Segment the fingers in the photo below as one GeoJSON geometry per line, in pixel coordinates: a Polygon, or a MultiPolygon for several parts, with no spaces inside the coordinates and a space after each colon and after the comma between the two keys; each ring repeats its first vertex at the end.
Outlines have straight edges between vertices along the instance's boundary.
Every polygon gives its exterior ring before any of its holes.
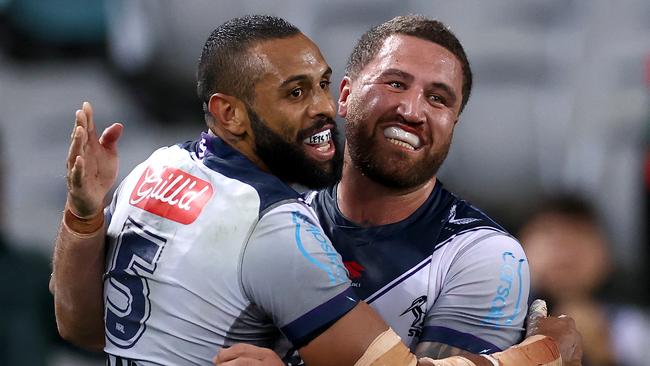
{"type": "Polygon", "coordinates": [[[117,147],[117,143],[122,134],[123,130],[123,125],[119,123],[114,123],[114,124],[105,129],[99,139],[99,143],[105,148],[110,151],[115,152],[117,147]]]}
{"type": "Polygon", "coordinates": [[[215,359],[221,362],[227,361],[242,357],[258,359],[260,360],[264,358],[269,356],[269,352],[273,353],[271,350],[264,348],[248,344],[240,343],[232,346],[228,348],[224,348],[220,350],[215,359]]]}
{"type": "Polygon", "coordinates": [[[213,359],[214,364],[220,366],[266,366],[263,361],[257,360],[258,359],[246,358],[237,358],[237,359],[229,361],[223,362],[219,362],[215,359],[214,361],[213,359]]]}
{"type": "Polygon", "coordinates": [[[68,173],[72,169],[77,157],[83,154],[83,150],[85,138],[85,130],[80,126],[76,126],[72,134],[72,140],[69,149],[67,160],[67,167],[68,173]]]}
{"type": "MultiPolygon", "coordinates": [[[[75,113],[75,129],[79,126],[84,127],[82,128],[87,129],[87,119],[86,115],[83,110],[77,110],[75,113]]],[[[74,129],[73,132],[74,134],[74,129]]]]}
{"type": "Polygon", "coordinates": [[[77,157],[69,174],[69,185],[68,189],[72,192],[79,188],[83,186],[84,166],[84,161],[81,156],[77,156],[77,157]]]}
{"type": "Polygon", "coordinates": [[[67,165],[68,171],[70,171],[75,161],[77,156],[83,155],[85,147],[88,141],[87,126],[88,124],[87,117],[83,110],[77,110],[75,113],[75,121],[73,130],[71,136],[71,144],[69,149],[68,156],[67,165]]]}
{"type": "Polygon", "coordinates": [[[562,317],[556,317],[552,316],[540,319],[538,326],[538,333],[551,337],[559,347],[564,365],[580,365],[580,361],[582,357],[582,337],[577,329],[573,318],[566,315],[562,317]]]}
{"type": "Polygon", "coordinates": [[[544,319],[548,316],[548,312],[546,302],[540,299],[535,299],[530,306],[526,322],[527,322],[526,330],[526,338],[533,334],[537,331],[540,319],[544,319]]]}
{"type": "Polygon", "coordinates": [[[91,104],[88,102],[83,102],[82,107],[83,114],[85,115],[87,122],[87,127],[89,135],[93,135],[94,137],[95,131],[95,126],[93,118],[93,110],[91,104]]]}
{"type": "Polygon", "coordinates": [[[534,315],[538,317],[546,317],[548,316],[548,312],[547,305],[545,301],[541,299],[535,299],[531,304],[529,311],[529,316],[534,315]]]}

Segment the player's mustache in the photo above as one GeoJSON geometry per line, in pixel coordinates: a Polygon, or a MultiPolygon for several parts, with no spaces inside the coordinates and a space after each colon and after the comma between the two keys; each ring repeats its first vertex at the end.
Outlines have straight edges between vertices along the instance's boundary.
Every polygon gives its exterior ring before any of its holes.
{"type": "Polygon", "coordinates": [[[299,131],[297,140],[300,142],[314,134],[318,130],[328,125],[332,125],[333,134],[337,130],[337,126],[335,121],[333,118],[325,117],[315,119],[312,126],[303,130],[299,131]]]}

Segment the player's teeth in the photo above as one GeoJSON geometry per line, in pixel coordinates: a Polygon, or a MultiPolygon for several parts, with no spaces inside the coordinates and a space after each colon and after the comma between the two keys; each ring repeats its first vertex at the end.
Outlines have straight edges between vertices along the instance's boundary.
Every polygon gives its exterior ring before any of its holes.
{"type": "Polygon", "coordinates": [[[400,128],[395,126],[391,126],[384,130],[384,136],[390,139],[397,140],[406,144],[415,149],[419,148],[421,144],[420,140],[418,136],[412,133],[405,131],[400,128]]]}
{"type": "Polygon", "coordinates": [[[404,147],[411,150],[415,150],[414,147],[409,144],[405,143],[405,142],[390,138],[388,140],[392,143],[396,145],[404,147]]]}
{"type": "Polygon", "coordinates": [[[331,131],[332,130],[329,129],[322,131],[311,136],[303,140],[304,143],[312,145],[318,145],[322,144],[327,143],[331,140],[331,131]]]}
{"type": "Polygon", "coordinates": [[[317,149],[318,150],[322,152],[326,152],[329,148],[329,142],[327,143],[325,143],[318,146],[317,149]]]}

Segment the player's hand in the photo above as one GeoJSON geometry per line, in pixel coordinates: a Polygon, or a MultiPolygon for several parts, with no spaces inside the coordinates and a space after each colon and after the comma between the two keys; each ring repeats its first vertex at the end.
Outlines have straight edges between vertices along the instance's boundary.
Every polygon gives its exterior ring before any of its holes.
{"type": "Polygon", "coordinates": [[[220,366],[284,366],[284,364],[280,358],[271,350],[267,348],[259,347],[253,345],[240,343],[227,348],[222,349],[213,359],[213,364],[220,366]]]}
{"type": "Polygon", "coordinates": [[[537,299],[531,305],[527,319],[527,328],[526,337],[533,335],[539,334],[551,337],[558,345],[562,359],[563,365],[576,366],[580,366],[582,357],[582,337],[576,327],[574,320],[570,317],[563,315],[556,317],[547,315],[546,303],[542,300],[537,299]]]}
{"type": "Polygon", "coordinates": [[[68,190],[67,203],[68,208],[78,217],[85,218],[94,216],[103,209],[105,196],[116,181],[118,169],[117,143],[123,131],[123,125],[115,123],[105,129],[98,138],[93,119],[93,112],[90,103],[84,102],[81,110],[76,110],[74,127],[71,137],[71,141],[67,161],[67,186],[68,190]]]}

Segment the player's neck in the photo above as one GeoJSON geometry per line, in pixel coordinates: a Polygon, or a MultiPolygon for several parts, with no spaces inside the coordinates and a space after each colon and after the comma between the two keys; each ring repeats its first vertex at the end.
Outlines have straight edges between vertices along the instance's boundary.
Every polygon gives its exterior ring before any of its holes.
{"type": "Polygon", "coordinates": [[[396,189],[387,187],[376,182],[363,175],[348,162],[346,161],[343,172],[343,176],[337,188],[337,203],[340,210],[346,218],[362,226],[374,226],[390,224],[404,220],[415,212],[427,199],[431,193],[436,181],[435,177],[419,187],[408,189],[396,189]]]}
{"type": "MultiPolygon", "coordinates": [[[[208,133],[214,136],[221,138],[224,142],[244,156],[260,169],[265,172],[270,173],[270,170],[260,157],[259,157],[255,151],[254,143],[252,141],[247,135],[246,137],[234,136],[226,130],[218,127],[210,127],[208,133]]],[[[286,182],[289,184],[294,182],[286,182]]]]}

